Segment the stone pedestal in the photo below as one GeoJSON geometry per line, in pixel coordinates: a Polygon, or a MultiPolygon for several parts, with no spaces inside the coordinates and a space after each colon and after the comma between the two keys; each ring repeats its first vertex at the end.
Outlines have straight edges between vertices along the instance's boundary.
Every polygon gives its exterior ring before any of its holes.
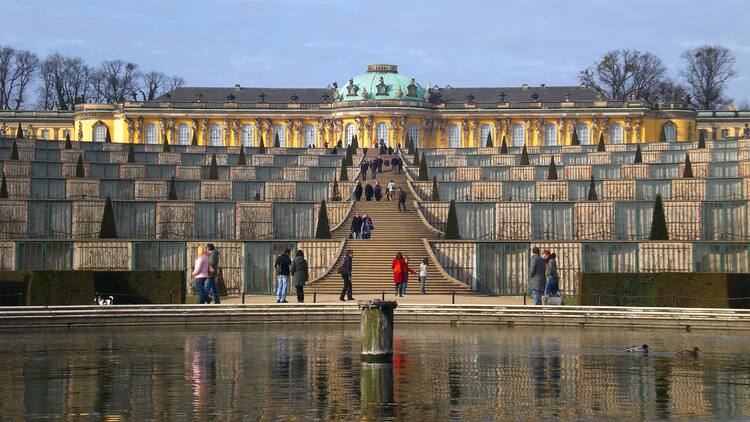
{"type": "Polygon", "coordinates": [[[393,338],[394,310],[398,304],[394,301],[390,301],[372,300],[373,301],[359,301],[359,307],[361,310],[361,335],[362,349],[361,356],[362,362],[388,363],[392,361],[393,349],[392,351],[393,338]]]}

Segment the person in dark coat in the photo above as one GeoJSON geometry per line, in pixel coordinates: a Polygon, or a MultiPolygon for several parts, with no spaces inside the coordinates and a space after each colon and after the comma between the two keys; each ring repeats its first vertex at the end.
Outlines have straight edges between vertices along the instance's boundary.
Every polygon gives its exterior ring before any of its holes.
{"type": "Polygon", "coordinates": [[[284,252],[277,257],[274,266],[277,276],[277,303],[287,303],[286,298],[288,290],[288,281],[290,272],[291,260],[290,256],[291,250],[287,248],[284,252]]]}
{"type": "Polygon", "coordinates": [[[363,161],[360,166],[360,176],[362,180],[362,181],[366,180],[366,176],[368,167],[368,163],[365,161],[363,161]]]}
{"type": "Polygon", "coordinates": [[[354,300],[353,296],[352,287],[352,283],[351,276],[352,278],[353,256],[353,252],[350,248],[347,252],[341,265],[339,271],[341,273],[343,281],[343,287],[340,296],[340,301],[344,301],[345,294],[349,300],[354,300]]]}
{"type": "Polygon", "coordinates": [[[358,183],[358,184],[355,189],[354,194],[356,201],[360,201],[362,194],[362,188],[361,184],[358,183]]]}
{"type": "Polygon", "coordinates": [[[355,213],[351,224],[352,236],[353,239],[360,239],[361,237],[362,219],[359,215],[359,213],[355,213]]]}
{"type": "Polygon", "coordinates": [[[407,212],[406,205],[406,200],[407,196],[405,191],[400,187],[398,187],[398,207],[399,211],[402,211],[402,206],[403,208],[403,212],[407,212]]]}
{"type": "Polygon", "coordinates": [[[555,253],[551,253],[547,250],[542,251],[542,257],[546,262],[546,268],[545,275],[547,280],[544,291],[544,296],[551,297],[559,296],[559,276],[557,262],[555,253]]]}
{"type": "Polygon", "coordinates": [[[376,201],[380,201],[382,198],[382,187],[379,182],[377,180],[374,188],[374,196],[376,200],[376,201]]]}
{"type": "Polygon", "coordinates": [[[377,169],[378,173],[382,173],[382,169],[384,161],[381,157],[379,157],[376,159],[377,165],[377,169]]]}
{"type": "Polygon", "coordinates": [[[302,250],[297,250],[290,269],[293,284],[296,290],[298,303],[304,303],[304,286],[309,279],[309,273],[308,264],[304,257],[304,254],[302,250]]]}
{"type": "Polygon", "coordinates": [[[371,160],[370,163],[370,167],[372,180],[374,180],[376,179],[377,167],[377,160],[371,160]]]}
{"type": "Polygon", "coordinates": [[[365,188],[365,195],[366,201],[371,201],[372,198],[374,194],[373,187],[368,183],[365,188]]]}
{"type": "Polygon", "coordinates": [[[529,282],[528,286],[530,294],[534,299],[535,305],[542,305],[542,296],[546,283],[545,275],[546,271],[546,265],[544,260],[540,255],[540,251],[539,247],[533,247],[529,271],[529,282]]]}

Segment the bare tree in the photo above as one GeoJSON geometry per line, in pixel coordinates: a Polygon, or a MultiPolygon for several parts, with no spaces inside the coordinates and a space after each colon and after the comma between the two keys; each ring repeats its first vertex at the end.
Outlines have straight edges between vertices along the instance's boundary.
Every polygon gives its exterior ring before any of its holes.
{"type": "Polygon", "coordinates": [[[54,53],[45,58],[40,69],[40,75],[42,82],[39,88],[39,105],[45,109],[58,108],[62,110],[72,110],[76,103],[85,102],[89,94],[91,70],[80,57],[65,57],[58,53],[54,53]]]}
{"type": "Polygon", "coordinates": [[[152,101],[161,93],[169,78],[164,73],[156,71],[151,71],[141,75],[139,90],[142,97],[143,101],[152,101]]]}
{"type": "Polygon", "coordinates": [[[596,89],[601,92],[607,97],[616,100],[625,100],[633,98],[646,99],[651,96],[659,83],[665,78],[666,70],[660,58],[650,53],[633,50],[626,49],[611,51],[605,54],[600,60],[581,72],[579,78],[581,82],[596,89]]]}
{"type": "Polygon", "coordinates": [[[127,97],[137,100],[137,82],[140,75],[135,64],[118,59],[112,60],[104,61],[91,77],[92,86],[95,96],[95,101],[99,102],[114,103],[124,101],[127,97]]]}
{"type": "Polygon", "coordinates": [[[181,77],[177,76],[174,76],[170,77],[166,84],[165,88],[164,93],[170,92],[185,85],[185,80],[181,77]]]}
{"type": "Polygon", "coordinates": [[[35,76],[39,66],[39,58],[34,53],[24,50],[18,50],[8,47],[2,47],[0,50],[0,109],[20,109],[24,103],[24,97],[29,87],[35,76]]]}
{"type": "Polygon", "coordinates": [[[654,89],[651,99],[657,102],[664,103],[670,103],[689,102],[688,90],[687,87],[669,78],[665,78],[664,80],[658,83],[654,89]]]}
{"type": "Polygon", "coordinates": [[[682,57],[685,62],[685,67],[682,72],[697,106],[702,109],[711,110],[722,107],[730,103],[732,99],[725,96],[726,82],[737,74],[734,68],[736,59],[729,49],[721,46],[713,46],[706,45],[683,52],[682,57]]]}

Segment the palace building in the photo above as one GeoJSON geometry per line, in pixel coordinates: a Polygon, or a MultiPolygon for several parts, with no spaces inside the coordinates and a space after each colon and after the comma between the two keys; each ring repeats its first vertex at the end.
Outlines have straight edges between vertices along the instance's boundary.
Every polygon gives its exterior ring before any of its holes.
{"type": "Polygon", "coordinates": [[[488,136],[495,141],[505,137],[508,146],[543,146],[570,145],[574,129],[581,144],[597,143],[601,135],[607,144],[696,140],[702,130],[707,141],[747,136],[750,111],[697,111],[688,103],[656,104],[639,100],[614,102],[587,86],[454,87],[422,86],[415,78],[399,73],[396,65],[376,64],[367,66],[366,72],[351,78],[345,83],[319,88],[248,88],[237,85],[227,88],[181,87],[153,101],[112,104],[79,104],[74,111],[0,111],[0,124],[5,135],[15,135],[19,122],[28,138],[62,140],[69,134],[72,140],[102,142],[160,144],[166,139],[169,144],[224,146],[258,146],[262,138],[268,147],[278,138],[280,147],[302,147],[349,142],[356,133],[359,144],[370,145],[376,139],[391,145],[404,144],[409,137],[422,147],[485,147],[488,136]]]}

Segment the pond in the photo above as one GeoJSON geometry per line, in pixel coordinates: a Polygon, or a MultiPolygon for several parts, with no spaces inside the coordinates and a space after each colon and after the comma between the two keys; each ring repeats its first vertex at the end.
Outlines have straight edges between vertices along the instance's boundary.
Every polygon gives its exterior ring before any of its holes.
{"type": "Polygon", "coordinates": [[[612,330],[429,325],[396,325],[393,365],[361,364],[358,325],[255,325],[223,327],[218,320],[215,326],[159,327],[16,331],[3,331],[0,349],[4,364],[0,371],[0,419],[184,420],[203,419],[230,420],[481,420],[520,419],[597,420],[616,419],[729,420],[750,416],[750,337],[726,334],[612,330]],[[654,351],[647,355],[624,352],[627,346],[646,343],[654,351]],[[684,357],[674,352],[698,346],[705,352],[699,357],[684,357]]]}

